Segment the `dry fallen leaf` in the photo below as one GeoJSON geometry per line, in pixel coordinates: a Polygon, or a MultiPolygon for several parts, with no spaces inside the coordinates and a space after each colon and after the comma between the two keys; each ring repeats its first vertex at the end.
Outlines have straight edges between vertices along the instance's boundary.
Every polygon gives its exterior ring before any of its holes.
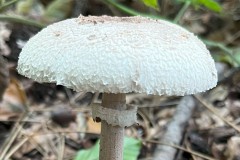
{"type": "Polygon", "coordinates": [[[1,104],[0,102],[0,109],[3,110],[15,112],[21,112],[25,110],[26,108],[26,101],[27,103],[26,95],[20,83],[20,82],[15,79],[12,78],[11,80],[10,78],[10,82],[8,86],[3,95],[3,99],[1,104]]]}
{"type": "Polygon", "coordinates": [[[225,153],[226,154],[228,158],[227,160],[236,160],[240,158],[240,137],[235,136],[231,138],[230,139],[227,144],[228,145],[227,149],[225,153]]]}
{"type": "Polygon", "coordinates": [[[0,121],[10,121],[8,120],[13,119],[19,116],[19,113],[8,111],[10,110],[2,109],[1,107],[0,112],[0,121]]]}
{"type": "Polygon", "coordinates": [[[92,118],[91,117],[87,119],[87,132],[92,133],[100,134],[101,130],[101,123],[94,122],[92,118]]]}
{"type": "MultiPolygon", "coordinates": [[[[7,68],[6,63],[1,55],[0,56],[0,101],[1,101],[3,94],[8,84],[9,80],[9,73],[7,68]]],[[[1,43],[0,45],[1,47],[1,43]]]]}

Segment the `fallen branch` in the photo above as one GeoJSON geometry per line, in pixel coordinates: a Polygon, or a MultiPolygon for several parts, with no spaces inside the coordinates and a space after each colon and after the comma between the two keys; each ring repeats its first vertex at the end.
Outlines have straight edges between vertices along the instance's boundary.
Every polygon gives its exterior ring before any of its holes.
{"type": "MultiPolygon", "coordinates": [[[[181,141],[183,136],[182,135],[186,125],[188,121],[191,117],[193,109],[195,108],[196,104],[194,100],[191,96],[184,96],[178,105],[174,116],[173,117],[172,121],[169,123],[166,131],[161,141],[170,144],[174,144],[179,145],[179,144],[181,141]]],[[[177,150],[175,148],[168,146],[158,145],[155,151],[153,160],[173,160],[175,156],[177,150]]]]}
{"type": "MultiPolygon", "coordinates": [[[[181,150],[185,152],[189,153],[195,156],[208,160],[217,160],[213,158],[208,156],[194,151],[188,148],[185,148],[174,144],[170,144],[166,143],[153,140],[142,140],[142,142],[154,143],[159,145],[168,146],[176,149],[177,150],[181,150]]],[[[165,159],[168,160],[170,159],[165,159]]]]}

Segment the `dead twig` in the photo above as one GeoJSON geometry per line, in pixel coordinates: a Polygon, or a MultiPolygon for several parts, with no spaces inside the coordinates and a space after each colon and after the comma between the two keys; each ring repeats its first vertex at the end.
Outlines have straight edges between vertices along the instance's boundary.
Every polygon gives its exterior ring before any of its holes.
{"type": "MultiPolygon", "coordinates": [[[[53,155],[57,157],[58,155],[58,150],[53,141],[51,141],[53,140],[48,137],[46,137],[48,140],[48,144],[50,147],[50,149],[53,154],[53,155]]],[[[45,124],[44,122],[42,126],[44,132],[46,133],[50,132],[48,126],[48,122],[45,124]]]]}
{"type": "Polygon", "coordinates": [[[15,124],[9,136],[6,140],[2,146],[0,150],[0,159],[2,160],[6,159],[4,158],[9,149],[16,138],[19,134],[20,133],[21,133],[22,128],[25,123],[21,122],[21,121],[26,119],[28,115],[28,112],[24,112],[17,122],[15,124]]]}
{"type": "MultiPolygon", "coordinates": [[[[174,144],[179,144],[181,141],[183,136],[182,135],[185,127],[192,114],[192,112],[196,105],[194,99],[190,96],[184,96],[178,105],[174,116],[173,117],[172,121],[169,124],[166,132],[162,138],[163,141],[167,143],[174,144]]],[[[158,145],[155,151],[153,160],[164,160],[168,159],[169,160],[173,160],[175,156],[176,151],[178,151],[175,148],[167,146],[159,145],[158,145]]]]}
{"type": "Polygon", "coordinates": [[[230,122],[220,115],[216,110],[212,104],[208,103],[199,95],[194,95],[195,98],[205,107],[210,111],[213,113],[219,118],[227,124],[233,128],[240,133],[240,128],[236,125],[234,123],[230,122]]]}
{"type": "Polygon", "coordinates": [[[29,143],[34,146],[37,146],[35,147],[38,152],[45,157],[46,157],[47,154],[44,148],[39,144],[37,144],[39,143],[35,141],[33,137],[34,137],[34,135],[30,137],[29,138],[29,143]]]}
{"type": "Polygon", "coordinates": [[[5,155],[4,160],[9,160],[9,159],[12,155],[13,154],[26,142],[29,140],[29,137],[25,137],[25,138],[15,145],[8,153],[7,155],[6,153],[6,157],[5,155]]]}
{"type": "MultiPolygon", "coordinates": [[[[203,158],[207,160],[217,160],[213,158],[202,154],[194,151],[190,149],[187,149],[183,147],[173,144],[169,144],[169,143],[162,142],[151,140],[142,140],[142,142],[154,143],[165,146],[168,146],[172,148],[181,150],[192,154],[201,158],[203,158]]],[[[170,159],[166,158],[165,160],[167,159],[168,160],[170,159]]]]}
{"type": "Polygon", "coordinates": [[[59,147],[58,156],[58,160],[63,160],[64,159],[64,155],[65,141],[65,137],[64,133],[62,133],[58,136],[60,136],[59,139],[59,147]]]}

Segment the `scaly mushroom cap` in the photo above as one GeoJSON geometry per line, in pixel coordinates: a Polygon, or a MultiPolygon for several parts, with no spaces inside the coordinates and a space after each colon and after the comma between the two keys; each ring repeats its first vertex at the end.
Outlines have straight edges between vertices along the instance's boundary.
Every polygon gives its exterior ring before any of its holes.
{"type": "Polygon", "coordinates": [[[184,29],[172,23],[161,20],[156,20],[140,17],[111,17],[107,16],[97,17],[93,16],[87,17],[79,16],[81,17],[65,20],[48,26],[28,41],[20,54],[18,65],[18,69],[19,73],[40,82],[55,82],[59,85],[63,85],[78,91],[118,93],[134,92],[161,95],[178,95],[193,94],[197,92],[201,92],[214,87],[217,82],[217,75],[214,62],[206,47],[196,36],[184,29]]]}

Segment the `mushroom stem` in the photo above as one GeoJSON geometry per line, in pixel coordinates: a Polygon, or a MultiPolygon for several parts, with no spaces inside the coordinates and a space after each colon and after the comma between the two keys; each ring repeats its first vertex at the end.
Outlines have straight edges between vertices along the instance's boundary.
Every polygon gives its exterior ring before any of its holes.
{"type": "MultiPolygon", "coordinates": [[[[117,126],[113,126],[107,123],[106,121],[102,120],[101,128],[100,147],[100,160],[123,160],[123,150],[124,132],[124,127],[117,126]]],[[[102,102],[102,106],[108,108],[119,110],[125,110],[126,105],[126,95],[124,94],[112,94],[104,93],[103,95],[102,102]]]]}

